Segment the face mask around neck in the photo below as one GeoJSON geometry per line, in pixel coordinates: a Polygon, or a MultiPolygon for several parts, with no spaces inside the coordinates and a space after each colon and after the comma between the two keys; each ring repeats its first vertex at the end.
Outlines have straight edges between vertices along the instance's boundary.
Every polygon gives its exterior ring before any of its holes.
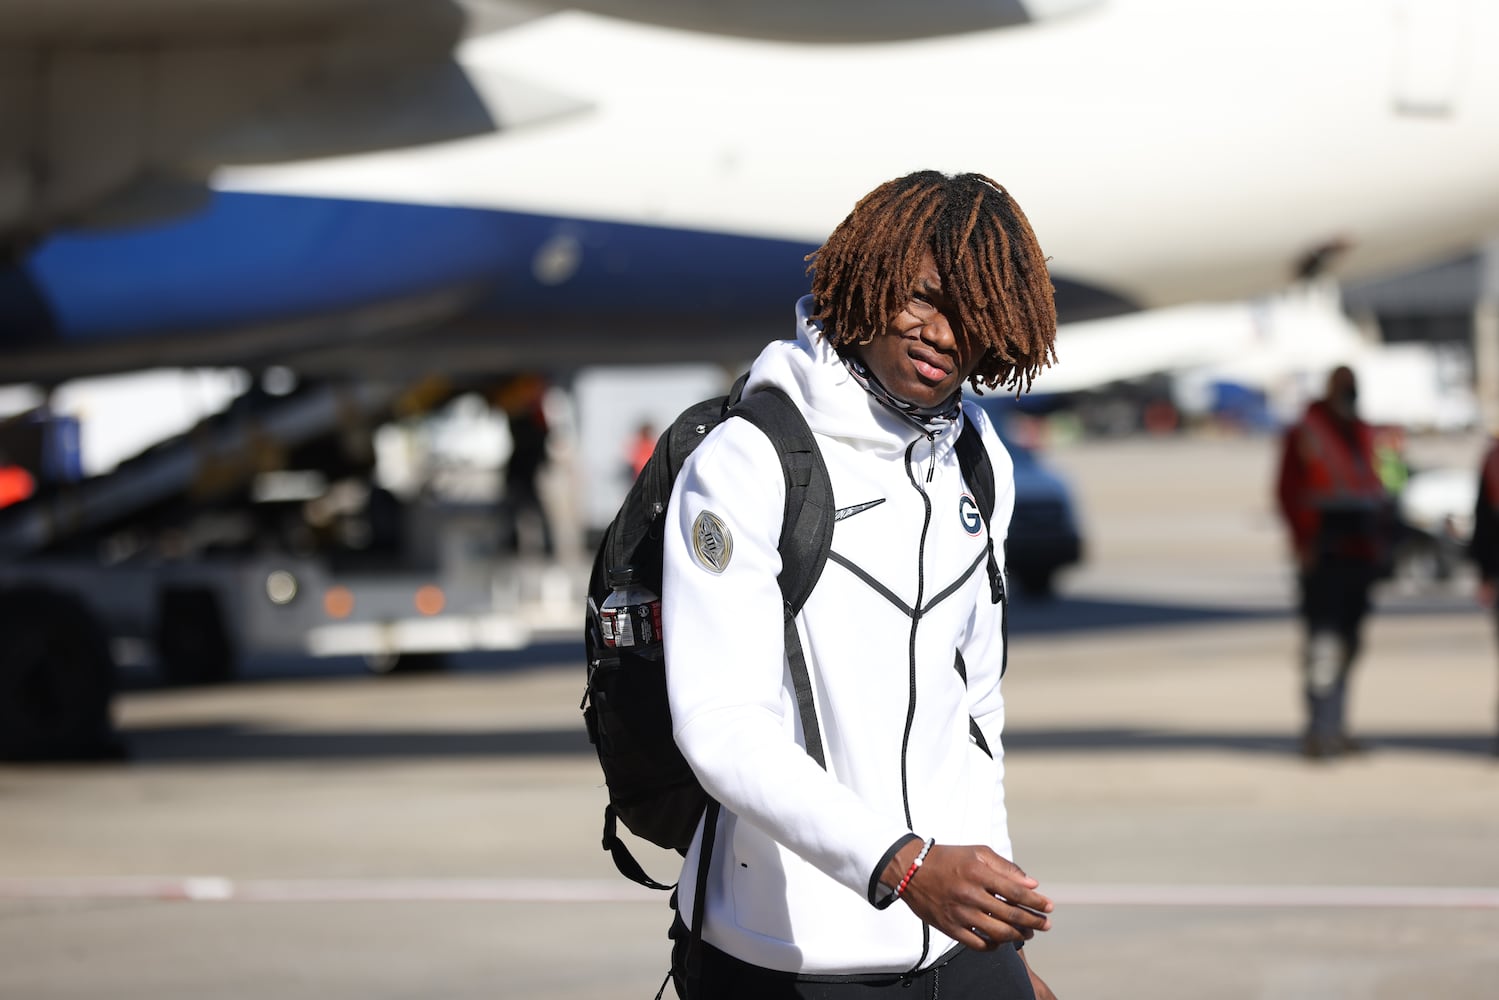
{"type": "Polygon", "coordinates": [[[920,426],[926,433],[934,433],[944,425],[957,419],[961,404],[961,392],[956,392],[942,403],[931,407],[921,407],[897,397],[888,390],[862,361],[848,353],[840,352],[840,356],[848,370],[859,384],[877,400],[909,421],[920,426]]]}

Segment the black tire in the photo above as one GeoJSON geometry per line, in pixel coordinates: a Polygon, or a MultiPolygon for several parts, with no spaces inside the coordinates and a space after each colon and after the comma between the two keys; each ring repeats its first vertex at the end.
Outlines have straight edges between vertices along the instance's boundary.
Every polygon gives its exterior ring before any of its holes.
{"type": "Polygon", "coordinates": [[[44,587],[28,587],[0,590],[0,721],[0,759],[19,761],[117,759],[123,752],[113,729],[110,708],[116,674],[106,632],[94,615],[77,596],[44,587]]]}
{"type": "Polygon", "coordinates": [[[159,594],[155,644],[161,677],[167,685],[200,685],[228,682],[237,674],[237,653],[217,593],[209,588],[197,586],[165,587],[159,594]]]}

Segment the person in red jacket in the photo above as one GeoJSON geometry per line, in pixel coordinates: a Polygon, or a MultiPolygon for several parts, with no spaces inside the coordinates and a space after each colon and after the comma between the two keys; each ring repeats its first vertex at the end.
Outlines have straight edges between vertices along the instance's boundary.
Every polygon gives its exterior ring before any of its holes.
{"type": "Polygon", "coordinates": [[[23,466],[5,464],[3,456],[0,456],[0,509],[28,499],[35,491],[35,480],[23,466]]]}
{"type": "MultiPolygon", "coordinates": [[[[1480,579],[1478,597],[1481,604],[1490,609],[1499,610],[1499,601],[1495,598],[1499,590],[1499,436],[1490,443],[1483,460],[1479,477],[1479,487],[1474,514],[1474,528],[1470,543],[1469,554],[1477,566],[1480,579]]],[[[1499,736],[1497,736],[1492,750],[1499,756],[1499,736]]]]}
{"type": "Polygon", "coordinates": [[[1277,489],[1280,510],[1289,530],[1299,575],[1300,592],[1299,611],[1305,629],[1301,662],[1307,717],[1301,750],[1309,758],[1323,758],[1359,749],[1344,725],[1348,681],[1361,643],[1361,625],[1368,611],[1371,586],[1389,565],[1395,520],[1393,502],[1378,473],[1373,429],[1356,415],[1357,387],[1354,371],[1344,365],[1330,373],[1325,398],[1311,403],[1302,419],[1285,432],[1277,489]]]}

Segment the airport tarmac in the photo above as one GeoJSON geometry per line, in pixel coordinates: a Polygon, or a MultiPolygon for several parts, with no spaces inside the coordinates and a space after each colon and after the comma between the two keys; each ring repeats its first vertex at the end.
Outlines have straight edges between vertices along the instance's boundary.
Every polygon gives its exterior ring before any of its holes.
{"type": "MultiPolygon", "coordinates": [[[[1269,439],[1225,437],[1071,445],[1051,455],[1080,491],[1090,562],[1064,580],[1059,600],[1014,605],[1006,739],[1010,814],[1018,859],[1059,903],[1053,931],[1030,945],[1031,960],[1062,998],[1492,998],[1499,995],[1499,759],[1492,755],[1499,681],[1493,622],[1474,607],[1466,580],[1436,591],[1382,593],[1352,697],[1352,722],[1371,747],[1361,756],[1314,764],[1295,754],[1299,715],[1289,577],[1268,496],[1274,444],[1269,439]]],[[[0,997],[6,1000],[530,997],[578,1000],[653,996],[666,969],[666,901],[621,879],[597,844],[604,792],[576,710],[583,671],[568,641],[440,675],[376,678],[322,664],[206,690],[135,689],[121,698],[116,715],[132,752],[122,764],[0,768],[0,997]]],[[[1474,440],[1425,442],[1455,462],[1478,461],[1474,440]]],[[[647,868],[668,872],[671,858],[646,849],[647,868]]]]}

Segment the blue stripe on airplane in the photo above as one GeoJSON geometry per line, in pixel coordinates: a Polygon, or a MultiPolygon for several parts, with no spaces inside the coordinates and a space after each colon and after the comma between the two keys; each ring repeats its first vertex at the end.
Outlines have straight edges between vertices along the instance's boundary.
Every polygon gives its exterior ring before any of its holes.
{"type": "Polygon", "coordinates": [[[205,209],[190,217],[124,231],[54,236],[39,247],[25,264],[32,285],[51,310],[54,335],[75,342],[250,324],[328,312],[453,288],[481,288],[477,309],[587,318],[636,311],[763,310],[772,303],[778,316],[807,286],[803,256],[814,247],[796,242],[489,210],[246,193],[216,193],[205,209]]]}

